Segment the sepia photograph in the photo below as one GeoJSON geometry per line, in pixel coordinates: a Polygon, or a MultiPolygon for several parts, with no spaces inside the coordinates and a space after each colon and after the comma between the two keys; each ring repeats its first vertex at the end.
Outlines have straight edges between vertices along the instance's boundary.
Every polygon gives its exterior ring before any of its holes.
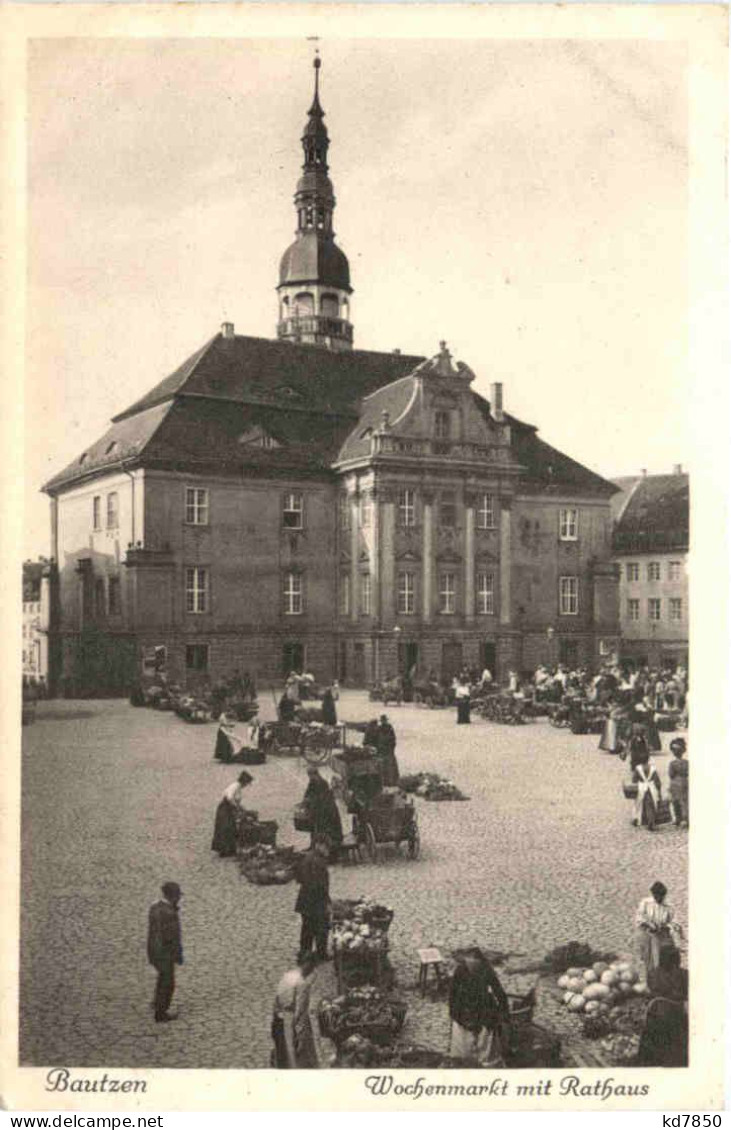
{"type": "Polygon", "coordinates": [[[225,34],[29,34],[25,60],[25,293],[22,564],[22,690],[17,1059],[52,1105],[119,1092],[144,1104],[148,1074],[160,1069],[248,1070],[268,1090],[280,1071],[326,1071],[326,1090],[361,1072],[354,1105],[397,1099],[415,1072],[442,1094],[492,1099],[641,1106],[658,1067],[684,1077],[700,1063],[692,1015],[708,999],[689,887],[689,856],[713,809],[699,809],[688,771],[700,753],[708,790],[713,749],[698,746],[691,589],[698,433],[691,401],[703,398],[693,364],[691,51],[684,36],[581,33],[465,34],[460,23],[374,34],[312,18],[286,33],[259,24],[225,34]]]}

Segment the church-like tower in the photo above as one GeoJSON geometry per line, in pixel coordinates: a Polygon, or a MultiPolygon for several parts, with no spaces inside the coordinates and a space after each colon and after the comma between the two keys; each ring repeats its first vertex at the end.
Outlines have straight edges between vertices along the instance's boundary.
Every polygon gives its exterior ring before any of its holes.
{"type": "Polygon", "coordinates": [[[287,341],[325,346],[334,350],[352,349],[353,331],[350,319],[350,277],[348,259],[334,242],[333,219],[335,199],[328,171],[327,156],[329,140],[319,99],[319,73],[321,61],[317,56],[314,61],[315,75],[315,93],[302,139],[304,165],[294,198],[297,216],[296,238],[281,258],[278,289],[279,301],[278,338],[287,341]]]}

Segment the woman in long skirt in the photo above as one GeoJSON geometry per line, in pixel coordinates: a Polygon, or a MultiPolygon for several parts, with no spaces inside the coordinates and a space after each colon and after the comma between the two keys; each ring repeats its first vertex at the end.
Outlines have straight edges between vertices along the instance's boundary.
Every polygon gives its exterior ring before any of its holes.
{"type": "Polygon", "coordinates": [[[237,834],[238,817],[242,807],[241,803],[243,790],[253,782],[253,777],[244,769],[239,775],[238,779],[226,788],[216,810],[213,839],[211,845],[211,850],[217,852],[222,858],[236,856],[238,843],[237,834]]]}
{"type": "Polygon", "coordinates": [[[647,976],[659,967],[661,951],[667,949],[678,949],[677,943],[682,935],[681,927],[674,920],[673,910],[665,901],[667,889],[663,882],[657,881],[650,887],[651,895],[642,899],[638,907],[635,918],[635,925],[637,929],[639,955],[645,967],[647,976]]]}
{"type": "Polygon", "coordinates": [[[471,710],[470,691],[468,684],[459,682],[455,691],[455,699],[457,707],[457,724],[470,724],[470,714],[471,710]]]}
{"type": "Polygon", "coordinates": [[[226,763],[230,763],[234,755],[234,750],[231,738],[234,728],[234,723],[232,718],[224,713],[221,718],[217,733],[216,742],[214,750],[214,759],[226,763]]]}
{"type": "Polygon", "coordinates": [[[661,798],[661,783],[656,768],[647,753],[633,768],[632,779],[638,786],[634,822],[635,826],[644,826],[650,831],[654,831],[657,818],[657,811],[661,798]]]}

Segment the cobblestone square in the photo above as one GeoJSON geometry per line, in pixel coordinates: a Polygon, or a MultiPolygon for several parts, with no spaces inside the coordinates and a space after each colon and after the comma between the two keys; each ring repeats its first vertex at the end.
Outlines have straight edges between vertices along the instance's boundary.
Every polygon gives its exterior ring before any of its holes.
{"type": "MultiPolygon", "coordinates": [[[[210,852],[214,810],[222,792],[239,770],[212,761],[216,725],[188,726],[172,714],[132,708],[125,701],[42,702],[35,724],[25,729],[22,789],[22,870],[20,1062],[35,1065],[221,1068],[259,1068],[269,1066],[271,1005],[276,983],[295,957],[299,933],[295,885],[257,888],[241,877],[236,863],[210,852]],[[145,953],[147,911],[164,879],[176,879],[185,891],[180,909],[186,960],[178,976],[176,1024],[154,1025],[150,1006],[155,978],[145,953]]],[[[417,977],[417,949],[434,943],[445,951],[472,941],[497,950],[539,958],[555,946],[576,938],[605,950],[632,951],[634,910],[654,879],[663,879],[681,925],[687,929],[687,834],[668,825],[651,834],[631,827],[631,805],[621,794],[627,766],[597,749],[598,738],[554,729],[543,720],[512,728],[474,719],[471,726],[456,726],[454,712],[406,705],[388,710],[398,737],[397,755],[402,773],[433,769],[450,777],[471,799],[463,803],[417,802],[423,852],[417,862],[385,849],[376,863],[332,867],[332,897],[371,896],[395,908],[390,954],[400,989],[409,991],[408,1037],[447,1050],[447,1004],[420,1000],[412,991],[417,977]]],[[[292,813],[306,786],[305,766],[297,758],[274,757],[252,770],[255,781],[246,796],[246,806],[279,823],[278,842],[303,846],[309,838],[293,830],[292,813]]],[[[345,691],[338,706],[341,719],[364,720],[382,711],[363,692],[345,691]]],[[[663,734],[663,752],[654,756],[665,785],[670,734],[663,734]]],[[[318,992],[331,988],[332,967],[320,968],[318,992]]],[[[274,717],[272,699],[261,693],[262,717],[274,717]]]]}

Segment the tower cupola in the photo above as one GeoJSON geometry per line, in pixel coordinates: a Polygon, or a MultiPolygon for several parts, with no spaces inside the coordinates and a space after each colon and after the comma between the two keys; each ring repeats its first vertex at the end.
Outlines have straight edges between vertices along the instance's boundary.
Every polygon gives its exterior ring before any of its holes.
{"type": "Polygon", "coordinates": [[[314,59],[315,81],[314,96],[302,138],[304,162],[294,198],[297,220],[296,238],[281,258],[278,283],[279,307],[278,339],[300,343],[319,345],[342,350],[352,348],[353,333],[350,318],[350,276],[348,259],[334,241],[333,214],[336,203],[328,168],[329,139],[319,96],[320,57],[314,59]]]}

